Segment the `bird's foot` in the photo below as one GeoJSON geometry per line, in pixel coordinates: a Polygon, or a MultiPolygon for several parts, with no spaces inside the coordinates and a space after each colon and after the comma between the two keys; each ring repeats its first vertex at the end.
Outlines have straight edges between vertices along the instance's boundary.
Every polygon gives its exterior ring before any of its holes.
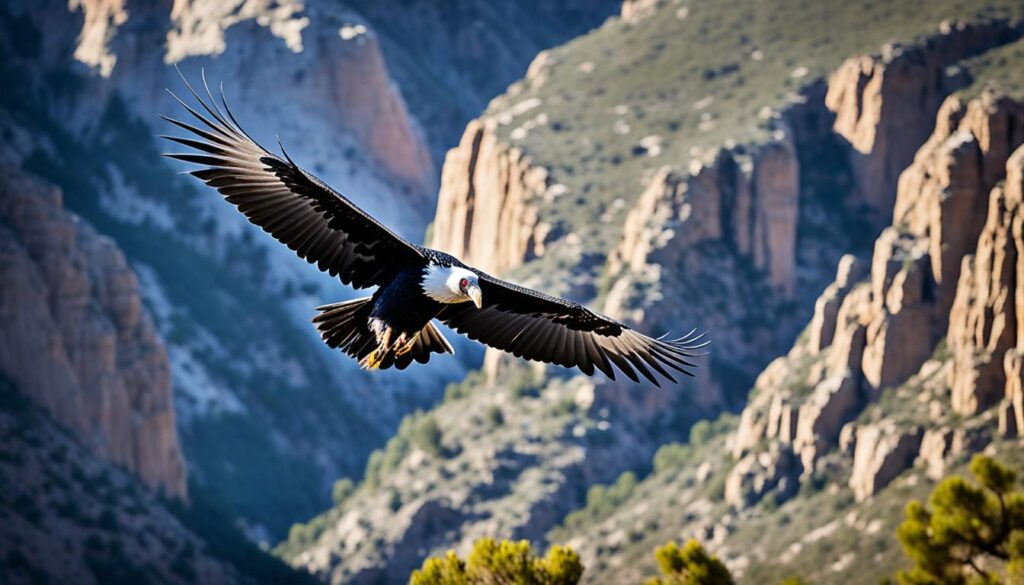
{"type": "Polygon", "coordinates": [[[372,351],[360,360],[360,365],[363,369],[370,370],[374,370],[378,369],[386,356],[388,351],[392,333],[392,329],[388,327],[380,338],[378,346],[372,351]]]}
{"type": "Polygon", "coordinates": [[[418,332],[406,341],[405,335],[400,336],[396,343],[395,352],[397,356],[401,356],[411,351],[419,335],[418,332]]]}
{"type": "Polygon", "coordinates": [[[366,370],[374,370],[378,369],[386,354],[386,349],[382,350],[379,346],[368,354],[359,362],[361,367],[366,370]]]}

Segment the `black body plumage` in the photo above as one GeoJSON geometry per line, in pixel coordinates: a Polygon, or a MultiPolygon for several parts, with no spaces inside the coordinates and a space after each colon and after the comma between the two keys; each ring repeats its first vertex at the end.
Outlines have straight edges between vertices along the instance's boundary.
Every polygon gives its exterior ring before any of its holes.
{"type": "Polygon", "coordinates": [[[386,285],[379,288],[373,296],[374,301],[370,316],[395,329],[395,334],[413,335],[438,315],[444,305],[430,298],[423,292],[422,281],[426,266],[412,266],[400,272],[386,285]]]}
{"type": "Polygon", "coordinates": [[[426,364],[432,353],[454,353],[451,347],[432,322],[435,318],[466,337],[526,359],[577,368],[589,375],[599,370],[613,380],[617,369],[636,382],[642,376],[658,385],[658,375],[674,381],[672,371],[691,375],[692,359],[707,342],[694,332],[675,340],[653,339],[582,305],[503,281],[466,265],[451,255],[407,242],[314,176],[296,165],[283,149],[281,158],[262,147],[244,132],[222,98],[223,112],[206,87],[207,102],[185,82],[204,114],[178,100],[201,126],[164,117],[167,121],[191,133],[193,138],[163,137],[194,150],[166,156],[202,167],[190,173],[218,191],[252,222],[297,253],[299,257],[358,289],[378,287],[371,297],[323,306],[314,321],[326,343],[361,361],[365,368],[405,368],[414,361],[426,364]],[[458,284],[438,297],[425,293],[425,276],[433,269],[440,269],[441,278],[430,286],[453,286],[442,278],[450,274],[458,284]]]}

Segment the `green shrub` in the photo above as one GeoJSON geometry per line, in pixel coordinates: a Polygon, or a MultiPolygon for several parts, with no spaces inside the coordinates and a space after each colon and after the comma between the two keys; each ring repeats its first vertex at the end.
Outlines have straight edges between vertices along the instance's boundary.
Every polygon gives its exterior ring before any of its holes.
{"type": "Polygon", "coordinates": [[[691,446],[677,443],[670,443],[659,448],[654,457],[653,464],[655,474],[662,474],[679,470],[689,465],[693,462],[694,450],[691,446]]]}
{"type": "Polygon", "coordinates": [[[898,538],[913,565],[912,569],[897,574],[897,581],[903,585],[928,585],[941,583],[951,585],[1011,583],[1024,583],[1024,491],[1015,489],[1016,472],[988,457],[978,455],[971,460],[970,469],[977,482],[969,482],[965,477],[955,476],[947,478],[936,486],[929,499],[928,506],[917,500],[910,501],[906,509],[906,518],[897,531],[898,538]],[[1004,582],[997,576],[1004,572],[1004,582]]]}
{"type": "Polygon", "coordinates": [[[655,554],[662,575],[648,580],[646,585],[733,585],[734,581],[725,565],[715,555],[709,555],[697,540],[691,539],[681,548],[673,541],[656,550],[655,554]]]}
{"type": "Polygon", "coordinates": [[[485,420],[490,426],[495,427],[503,425],[505,421],[504,416],[500,407],[496,405],[490,405],[485,411],[485,420]]]}
{"type": "Polygon", "coordinates": [[[442,443],[443,434],[439,425],[433,416],[427,416],[419,420],[414,429],[412,437],[412,442],[425,452],[435,457],[443,457],[445,453],[442,443]]]}
{"type": "Polygon", "coordinates": [[[333,485],[332,490],[332,500],[336,506],[340,506],[345,501],[355,492],[355,486],[351,479],[347,478],[338,479],[333,485]]]}
{"type": "Polygon", "coordinates": [[[584,569],[578,555],[569,547],[553,546],[543,558],[534,555],[529,542],[524,540],[516,542],[504,541],[499,542],[486,538],[475,542],[473,549],[465,562],[450,550],[444,557],[432,557],[424,561],[422,568],[412,573],[409,585],[495,585],[504,584],[527,585],[575,585],[581,579],[584,569]]]}
{"type": "Polygon", "coordinates": [[[613,513],[632,496],[638,483],[636,475],[630,470],[620,475],[616,482],[608,486],[596,485],[590,488],[587,493],[585,507],[569,514],[566,518],[564,523],[566,527],[573,529],[582,527],[588,524],[608,517],[613,513]]]}

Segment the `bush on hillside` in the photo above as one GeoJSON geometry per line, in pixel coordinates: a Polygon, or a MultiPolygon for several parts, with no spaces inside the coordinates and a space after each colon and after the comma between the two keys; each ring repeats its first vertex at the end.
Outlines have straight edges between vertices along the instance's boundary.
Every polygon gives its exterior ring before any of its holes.
{"type": "Polygon", "coordinates": [[[681,548],[673,541],[656,550],[655,554],[662,575],[648,580],[645,585],[734,585],[734,580],[726,567],[716,556],[708,554],[697,540],[691,539],[681,548]]]}
{"type": "Polygon", "coordinates": [[[1016,472],[987,456],[974,456],[969,468],[977,483],[960,476],[950,476],[937,485],[931,495],[927,506],[918,500],[910,501],[906,509],[906,519],[898,529],[897,534],[906,554],[913,561],[913,568],[899,573],[897,579],[901,585],[970,584],[1024,583],[1024,491],[1015,489],[1016,472]]]}
{"type": "Polygon", "coordinates": [[[443,557],[433,557],[426,560],[421,569],[413,572],[409,580],[410,585],[479,585],[511,583],[519,585],[575,585],[582,578],[583,568],[578,555],[569,547],[553,546],[544,558],[535,556],[528,541],[497,541],[486,538],[477,541],[467,560],[463,561],[451,550],[443,557]]]}
{"type": "Polygon", "coordinates": [[[339,506],[353,494],[355,490],[355,486],[351,479],[347,478],[338,479],[333,485],[332,490],[332,500],[336,506],[339,506]]]}

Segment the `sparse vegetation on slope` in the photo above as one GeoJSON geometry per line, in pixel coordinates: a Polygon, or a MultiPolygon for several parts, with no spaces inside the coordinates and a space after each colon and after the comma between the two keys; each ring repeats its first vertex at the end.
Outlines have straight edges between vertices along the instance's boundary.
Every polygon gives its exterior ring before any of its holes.
{"type": "Polygon", "coordinates": [[[1020,16],[1022,8],[1015,0],[985,1],[945,0],[920,4],[900,2],[786,0],[767,7],[743,0],[707,3],[664,1],[654,14],[636,23],[616,19],[539,59],[533,79],[519,82],[491,103],[488,113],[501,121],[499,138],[524,150],[535,163],[549,168],[553,180],[569,188],[542,212],[546,222],[559,224],[585,238],[590,252],[607,250],[619,235],[624,216],[641,190],[641,180],[663,164],[685,167],[704,150],[765,141],[772,130],[769,110],[780,110],[799,98],[801,88],[830,74],[847,56],[875,51],[892,40],[907,42],[935,31],[942,20],[1020,16]],[[623,199],[626,205],[614,205],[615,199],[623,199]]]}

